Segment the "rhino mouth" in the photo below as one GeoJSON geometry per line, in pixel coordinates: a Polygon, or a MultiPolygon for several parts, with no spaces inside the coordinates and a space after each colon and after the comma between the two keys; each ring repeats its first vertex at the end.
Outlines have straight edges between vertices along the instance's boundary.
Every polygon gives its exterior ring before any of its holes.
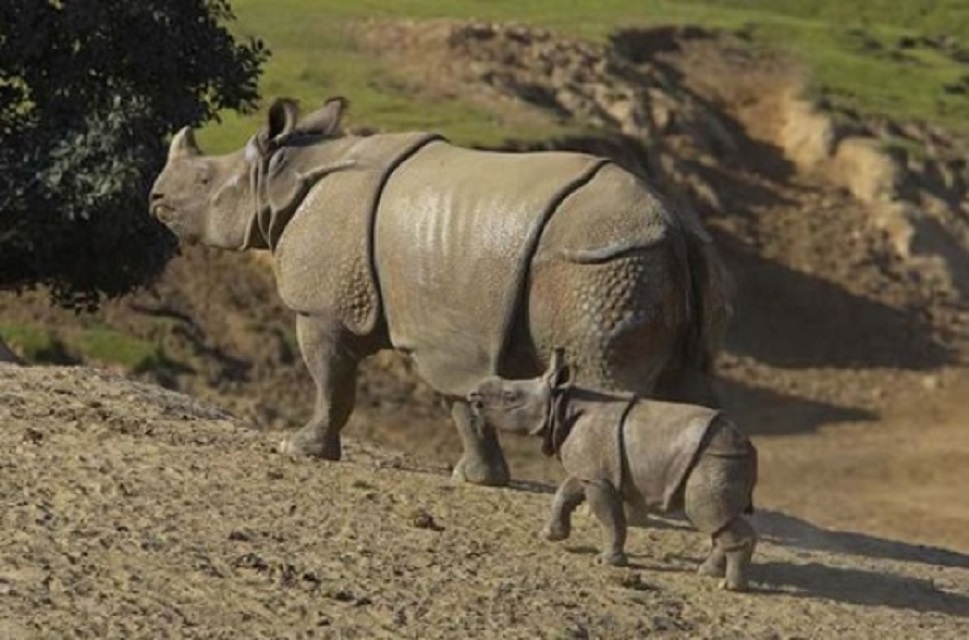
{"type": "Polygon", "coordinates": [[[173,222],[175,217],[175,210],[167,205],[162,203],[155,203],[151,209],[151,214],[157,219],[165,224],[169,224],[173,222]]]}
{"type": "Polygon", "coordinates": [[[196,244],[200,241],[199,234],[193,230],[185,226],[185,220],[178,215],[178,210],[172,207],[162,203],[157,203],[151,206],[150,212],[153,217],[164,225],[182,241],[188,244],[196,244]]]}

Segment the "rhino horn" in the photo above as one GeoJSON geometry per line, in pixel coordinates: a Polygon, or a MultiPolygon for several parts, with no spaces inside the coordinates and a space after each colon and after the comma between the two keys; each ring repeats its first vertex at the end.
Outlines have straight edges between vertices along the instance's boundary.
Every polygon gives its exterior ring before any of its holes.
{"type": "Polygon", "coordinates": [[[201,151],[196,142],[193,130],[191,127],[186,126],[176,133],[171,142],[169,150],[168,159],[171,160],[178,158],[192,157],[201,155],[201,151]]]}

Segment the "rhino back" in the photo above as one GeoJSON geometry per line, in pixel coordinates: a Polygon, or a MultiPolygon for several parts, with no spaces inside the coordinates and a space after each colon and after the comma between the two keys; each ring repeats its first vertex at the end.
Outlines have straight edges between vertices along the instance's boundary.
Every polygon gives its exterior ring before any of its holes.
{"type": "Polygon", "coordinates": [[[663,243],[675,221],[670,210],[654,191],[639,177],[613,164],[604,167],[590,180],[564,199],[544,231],[535,256],[536,263],[557,259],[583,263],[601,262],[663,243]]]}
{"type": "Polygon", "coordinates": [[[393,346],[411,354],[421,375],[441,393],[464,396],[481,377],[500,372],[502,352],[515,315],[519,308],[530,261],[544,226],[564,198],[594,176],[607,161],[586,155],[567,153],[501,153],[459,149],[441,141],[427,145],[394,172],[384,190],[375,222],[374,254],[384,312],[393,346]]]}

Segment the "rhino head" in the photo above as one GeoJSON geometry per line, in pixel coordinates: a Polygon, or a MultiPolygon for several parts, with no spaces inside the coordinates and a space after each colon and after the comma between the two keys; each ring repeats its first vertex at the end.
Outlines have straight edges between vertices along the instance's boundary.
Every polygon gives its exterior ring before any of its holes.
{"type": "Polygon", "coordinates": [[[540,435],[548,423],[553,397],[553,390],[563,384],[568,375],[568,369],[561,350],[556,350],[551,357],[547,370],[540,377],[523,380],[509,380],[496,376],[487,377],[473,390],[467,394],[467,400],[474,414],[496,429],[522,435],[540,435]]]}
{"type": "Polygon", "coordinates": [[[267,242],[261,218],[267,205],[260,185],[283,168],[282,163],[270,164],[282,149],[308,137],[316,138],[331,137],[339,131],[341,118],[347,104],[344,98],[332,98],[322,108],[301,118],[295,102],[287,99],[276,100],[268,111],[266,125],[238,151],[220,156],[205,156],[199,148],[192,129],[186,126],[176,134],[171,141],[166,164],[153,185],[150,196],[150,213],[171,229],[181,240],[227,249],[267,248],[267,242]]]}

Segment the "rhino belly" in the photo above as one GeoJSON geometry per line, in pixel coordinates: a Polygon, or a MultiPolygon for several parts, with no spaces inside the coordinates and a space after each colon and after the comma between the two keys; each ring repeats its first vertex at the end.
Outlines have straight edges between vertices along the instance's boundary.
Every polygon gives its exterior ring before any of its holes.
{"type": "Polygon", "coordinates": [[[519,303],[528,265],[545,223],[561,199],[590,177],[605,162],[594,157],[567,153],[516,154],[465,150],[440,142],[429,144],[395,171],[383,191],[374,227],[374,263],[390,337],[394,347],[411,355],[420,374],[440,393],[463,396],[483,376],[500,372],[504,344],[519,303]]]}

